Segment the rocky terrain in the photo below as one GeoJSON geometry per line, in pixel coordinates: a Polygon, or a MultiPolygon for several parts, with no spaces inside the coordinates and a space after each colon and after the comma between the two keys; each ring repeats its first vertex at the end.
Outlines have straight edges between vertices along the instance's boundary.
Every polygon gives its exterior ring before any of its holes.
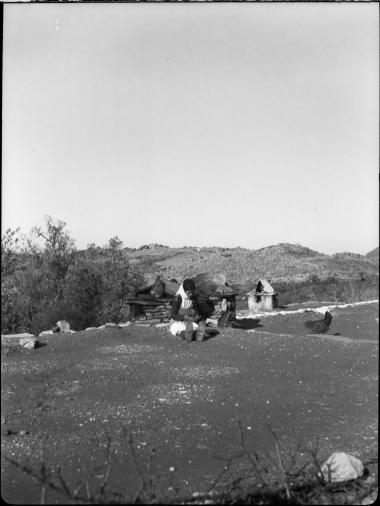
{"type": "Polygon", "coordinates": [[[187,343],[171,335],[166,328],[108,327],[73,333],[65,332],[43,335],[39,346],[33,349],[2,347],[2,404],[1,437],[2,498],[9,504],[153,504],[279,504],[286,475],[291,500],[280,504],[372,504],[377,494],[378,406],[378,303],[332,309],[333,319],[328,335],[307,335],[306,320],[319,318],[320,313],[294,313],[261,317],[253,330],[224,328],[202,343],[187,343]],[[348,484],[318,484],[314,459],[321,463],[335,451],[343,451],[361,460],[368,472],[363,478],[348,484]],[[214,500],[206,499],[206,492],[217,494],[214,500]]]}
{"type": "Polygon", "coordinates": [[[300,245],[283,243],[255,250],[242,248],[196,247],[170,248],[160,245],[150,245],[129,252],[131,263],[144,262],[148,272],[159,274],[166,278],[176,278],[193,277],[202,272],[217,273],[223,273],[230,284],[243,285],[264,277],[273,283],[304,282],[315,276],[322,280],[335,276],[338,280],[359,279],[363,275],[369,277],[378,276],[378,248],[364,256],[347,252],[331,255],[323,254],[300,245]]]}
{"type": "Polygon", "coordinates": [[[379,260],[379,247],[377,247],[369,252],[365,255],[366,257],[374,260],[378,262],[379,260]]]}

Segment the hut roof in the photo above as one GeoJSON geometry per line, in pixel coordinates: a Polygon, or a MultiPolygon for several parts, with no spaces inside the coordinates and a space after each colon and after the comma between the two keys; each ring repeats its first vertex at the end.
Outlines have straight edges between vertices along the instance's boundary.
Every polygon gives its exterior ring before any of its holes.
{"type": "Polygon", "coordinates": [[[272,286],[270,284],[266,279],[260,279],[257,284],[256,289],[255,289],[251,291],[246,295],[249,295],[259,293],[270,295],[274,295],[276,293],[272,286]]]}

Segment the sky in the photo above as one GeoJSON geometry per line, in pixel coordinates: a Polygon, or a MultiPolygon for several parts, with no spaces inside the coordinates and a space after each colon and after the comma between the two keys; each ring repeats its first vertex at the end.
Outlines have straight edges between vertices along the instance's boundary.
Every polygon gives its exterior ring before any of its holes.
{"type": "Polygon", "coordinates": [[[65,222],[79,249],[91,244],[106,245],[111,237],[118,236],[128,248],[157,242],[171,247],[194,246],[241,247],[255,249],[284,242],[303,245],[326,254],[347,251],[364,254],[379,245],[378,171],[379,167],[379,16],[377,3],[188,3],[8,4],[4,5],[3,52],[2,205],[2,235],[7,227],[28,233],[33,226],[43,226],[45,215],[65,222]]]}

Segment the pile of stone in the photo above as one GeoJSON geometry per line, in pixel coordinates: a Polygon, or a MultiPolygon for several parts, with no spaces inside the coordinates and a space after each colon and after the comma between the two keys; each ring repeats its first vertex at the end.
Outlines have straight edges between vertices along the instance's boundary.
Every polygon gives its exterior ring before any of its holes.
{"type": "MultiPolygon", "coordinates": [[[[160,324],[169,324],[171,317],[171,311],[172,299],[162,299],[159,301],[144,301],[135,299],[127,301],[130,307],[130,320],[133,324],[148,326],[160,324]]],[[[229,297],[209,297],[214,306],[214,310],[208,319],[217,321],[224,312],[230,310],[234,305],[232,301],[229,297]]]]}
{"type": "Polygon", "coordinates": [[[132,322],[138,325],[140,324],[149,325],[154,325],[162,323],[169,323],[171,316],[171,307],[172,299],[141,300],[137,299],[127,300],[130,307],[130,318],[132,322]]]}

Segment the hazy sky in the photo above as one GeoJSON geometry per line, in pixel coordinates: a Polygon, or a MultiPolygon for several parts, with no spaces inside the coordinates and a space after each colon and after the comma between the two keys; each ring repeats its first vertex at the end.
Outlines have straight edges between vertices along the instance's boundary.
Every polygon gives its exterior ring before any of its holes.
{"type": "Polygon", "coordinates": [[[350,251],[364,254],[378,245],[379,93],[378,67],[379,19],[377,3],[257,4],[253,3],[175,4],[51,4],[10,4],[4,5],[2,229],[19,227],[26,233],[35,225],[43,225],[45,214],[64,221],[80,249],[91,243],[104,246],[115,234],[130,248],[150,243],[180,246],[187,245],[259,248],[282,242],[298,243],[324,253],[350,251]]]}

